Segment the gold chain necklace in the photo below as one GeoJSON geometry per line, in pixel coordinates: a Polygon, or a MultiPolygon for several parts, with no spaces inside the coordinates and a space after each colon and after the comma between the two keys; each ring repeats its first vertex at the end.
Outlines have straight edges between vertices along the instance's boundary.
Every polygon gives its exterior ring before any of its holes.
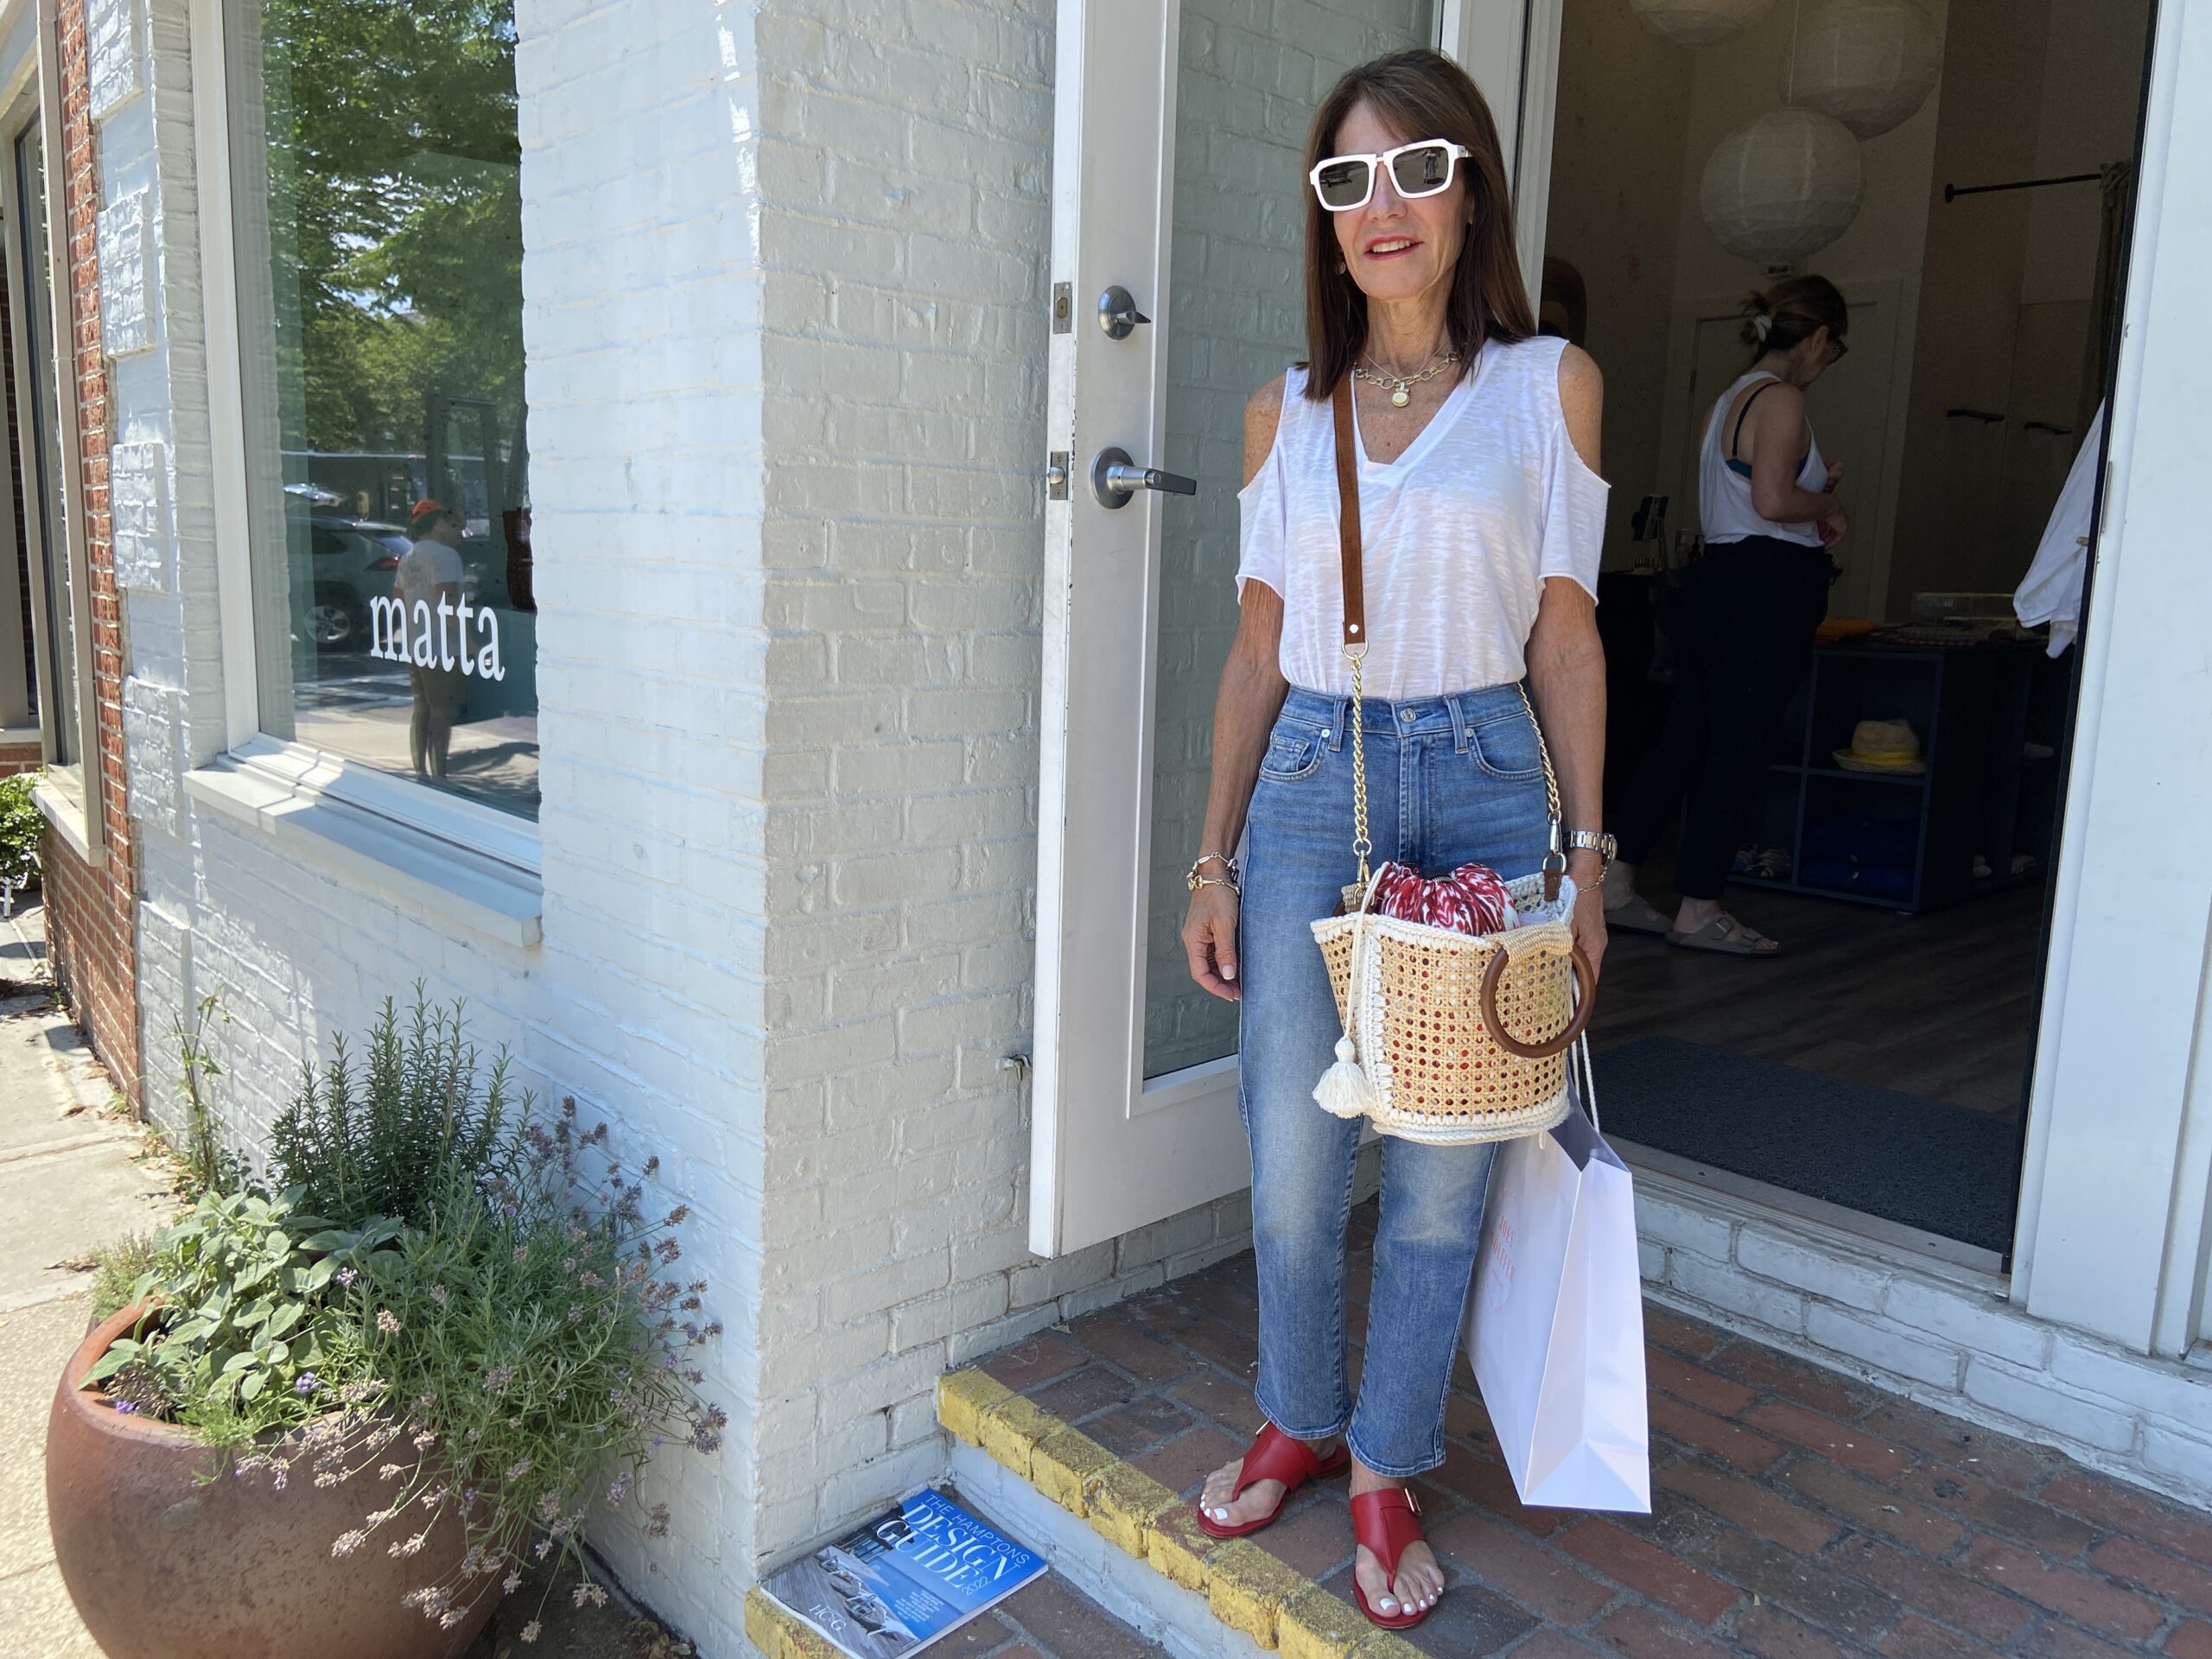
{"type": "Polygon", "coordinates": [[[1433,377],[1459,360],[1459,354],[1455,349],[1446,348],[1433,356],[1422,369],[1408,375],[1398,375],[1362,364],[1355,364],[1352,372],[1356,379],[1363,379],[1379,387],[1389,386],[1389,401],[1394,407],[1402,409],[1410,402],[1410,387],[1433,377]]]}

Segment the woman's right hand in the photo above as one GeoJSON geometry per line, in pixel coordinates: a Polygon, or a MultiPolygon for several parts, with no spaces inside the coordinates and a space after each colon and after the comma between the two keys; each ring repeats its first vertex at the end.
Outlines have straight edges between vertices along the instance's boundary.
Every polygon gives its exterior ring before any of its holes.
{"type": "Polygon", "coordinates": [[[1818,520],[1818,528],[1824,547],[1834,547],[1847,532],[1849,525],[1847,511],[1839,504],[1818,520]]]}
{"type": "Polygon", "coordinates": [[[1181,935],[1193,982],[1211,994],[1229,1001],[1240,1000],[1241,991],[1237,983],[1237,932],[1240,906],[1236,890],[1225,885],[1207,885],[1192,893],[1181,935]]]}

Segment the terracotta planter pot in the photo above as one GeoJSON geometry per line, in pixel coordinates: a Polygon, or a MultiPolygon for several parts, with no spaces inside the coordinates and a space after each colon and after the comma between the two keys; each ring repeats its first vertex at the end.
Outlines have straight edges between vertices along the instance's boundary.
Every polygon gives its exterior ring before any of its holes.
{"type": "Polygon", "coordinates": [[[199,1484],[219,1457],[181,1427],[116,1412],[99,1391],[74,1385],[137,1317],[136,1308],[122,1311],[89,1333],[60,1378],[50,1415],[46,1454],[47,1503],[60,1568],[82,1621],[111,1659],[456,1659],[482,1630],[499,1599],[493,1585],[460,1625],[445,1631],[401,1599],[416,1586],[447,1581],[464,1554],[460,1523],[443,1514],[421,1552],[409,1560],[390,1555],[389,1542],[407,1535],[402,1523],[391,1523],[348,1559],[333,1559],[332,1541],[388,1501],[397,1483],[378,1484],[372,1468],[333,1488],[317,1489],[303,1465],[280,1493],[265,1474],[199,1484]]]}

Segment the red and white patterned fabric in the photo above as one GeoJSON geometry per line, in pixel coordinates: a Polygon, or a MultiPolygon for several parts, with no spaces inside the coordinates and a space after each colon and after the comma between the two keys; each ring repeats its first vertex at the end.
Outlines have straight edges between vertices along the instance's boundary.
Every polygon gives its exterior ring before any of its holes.
{"type": "Polygon", "coordinates": [[[1516,925],[1516,912],[1504,880],[1494,868],[1471,861],[1440,877],[1425,879],[1416,868],[1388,862],[1373,876],[1375,912],[1477,937],[1501,931],[1516,925]]]}

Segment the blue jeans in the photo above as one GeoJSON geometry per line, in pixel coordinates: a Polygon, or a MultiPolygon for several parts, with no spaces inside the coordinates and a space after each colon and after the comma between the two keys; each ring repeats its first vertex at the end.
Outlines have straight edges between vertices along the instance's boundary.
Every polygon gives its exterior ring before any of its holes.
{"type": "MultiPolygon", "coordinates": [[[[1355,1411],[1347,1387],[1344,1304],[1348,1220],[1362,1123],[1326,1115],[1312,1096],[1342,1030],[1311,922],[1330,913],[1355,874],[1350,700],[1293,687],[1274,729],[1250,805],[1240,929],[1241,1111],[1252,1150],[1255,1239],[1261,1309],[1258,1406],[1280,1430],[1309,1441],[1346,1433],[1353,1454],[1379,1474],[1410,1478],[1443,1461],[1443,1408],[1477,1249],[1494,1145],[1434,1146],[1386,1138],[1363,1373],[1355,1411]]],[[[1435,873],[1472,860],[1517,879],[1541,868],[1549,825],[1538,741],[1518,690],[1510,684],[1437,698],[1364,703],[1365,751],[1373,863],[1393,860],[1435,873]]]]}

